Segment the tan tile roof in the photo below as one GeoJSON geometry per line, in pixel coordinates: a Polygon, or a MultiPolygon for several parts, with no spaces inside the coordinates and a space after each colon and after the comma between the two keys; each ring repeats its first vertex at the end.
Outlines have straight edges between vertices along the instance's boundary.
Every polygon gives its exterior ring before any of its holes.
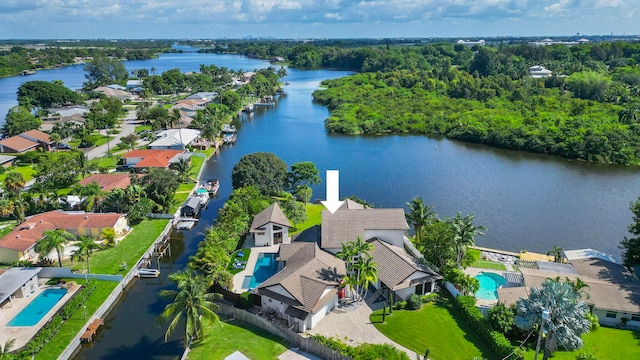
{"type": "Polygon", "coordinates": [[[175,156],[184,152],[184,150],[134,150],[127,153],[122,156],[124,158],[135,158],[139,157],[143,158],[141,161],[134,165],[135,168],[139,168],[158,167],[165,168],[169,166],[170,162],[175,156]]]}
{"type": "Polygon", "coordinates": [[[375,238],[367,241],[373,245],[374,249],[371,253],[373,260],[377,265],[379,280],[393,290],[405,288],[434,280],[439,280],[443,277],[430,269],[425,265],[419,263],[402,248],[389,244],[382,240],[375,238]],[[410,280],[408,279],[416,274],[421,277],[410,280]]]}
{"type": "Polygon", "coordinates": [[[0,139],[0,144],[4,148],[4,152],[22,152],[37,147],[38,143],[20,136],[21,135],[17,135],[1,140],[0,139]],[[7,151],[8,148],[12,151],[7,151]]]}
{"type": "Polygon", "coordinates": [[[37,130],[33,129],[19,134],[21,136],[29,138],[32,138],[47,144],[51,144],[50,138],[49,134],[46,133],[39,130],[37,130]]]}
{"type": "Polygon", "coordinates": [[[126,189],[130,184],[130,178],[129,174],[95,174],[83,179],[79,182],[81,186],[86,186],[94,182],[98,184],[101,190],[105,191],[109,191],[115,188],[126,189]]]}
{"type": "Polygon", "coordinates": [[[278,261],[285,261],[285,267],[258,287],[259,293],[279,300],[307,313],[315,313],[331,299],[335,296],[335,291],[322,296],[327,288],[337,288],[342,278],[345,274],[345,265],[343,261],[320,249],[315,242],[295,242],[290,244],[281,244],[278,261]],[[279,285],[295,299],[280,295],[268,289],[279,285]]]}
{"type": "Polygon", "coordinates": [[[525,287],[539,287],[547,279],[552,279],[559,276],[561,280],[568,278],[574,281],[579,278],[590,286],[586,291],[589,295],[589,299],[583,299],[586,303],[591,304],[600,309],[619,311],[630,313],[640,313],[640,281],[633,279],[621,265],[615,264],[599,259],[588,259],[572,260],[571,263],[579,274],[554,271],[546,271],[537,269],[519,268],[524,277],[525,287]]]}
{"type": "Polygon", "coordinates": [[[59,210],[56,210],[32,216],[19,225],[11,232],[0,239],[0,247],[21,251],[25,251],[32,247],[36,242],[42,238],[44,231],[48,230],[63,229],[67,230],[84,229],[114,227],[118,220],[125,214],[111,213],[67,213],[59,210]]]}
{"type": "Polygon", "coordinates": [[[404,210],[399,208],[385,209],[359,209],[339,210],[332,214],[327,210],[322,210],[322,224],[321,247],[326,249],[331,248],[340,248],[342,243],[356,240],[359,236],[364,237],[365,230],[401,230],[405,231],[409,229],[405,216],[404,210]]]}
{"type": "Polygon", "coordinates": [[[253,220],[250,229],[251,232],[255,232],[259,228],[265,225],[269,222],[288,227],[292,227],[291,226],[290,222],[282,211],[277,202],[274,203],[256,215],[253,220]]]}

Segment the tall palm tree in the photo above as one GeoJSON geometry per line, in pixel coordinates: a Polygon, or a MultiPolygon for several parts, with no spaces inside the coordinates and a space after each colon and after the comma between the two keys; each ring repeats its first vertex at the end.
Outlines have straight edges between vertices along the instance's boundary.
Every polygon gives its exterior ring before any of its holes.
{"type": "Polygon", "coordinates": [[[74,236],[70,233],[62,229],[58,229],[54,230],[47,230],[43,232],[44,237],[36,242],[34,250],[41,255],[46,255],[55,249],[56,251],[60,267],[62,267],[61,257],[61,253],[64,249],[64,245],[69,241],[74,240],[74,236]]]}
{"type": "Polygon", "coordinates": [[[7,173],[3,183],[5,187],[12,197],[19,195],[26,183],[26,181],[22,173],[12,171],[7,173]]]}
{"type": "Polygon", "coordinates": [[[165,335],[165,342],[179,323],[180,318],[184,315],[186,319],[185,330],[185,347],[187,347],[192,341],[202,339],[204,335],[202,319],[206,319],[216,323],[220,321],[217,314],[219,307],[213,301],[223,298],[220,294],[212,293],[207,293],[208,285],[205,279],[190,270],[183,270],[170,275],[169,279],[177,283],[177,290],[161,290],[159,296],[164,299],[168,299],[172,303],[166,304],[164,311],[159,315],[158,322],[163,323],[171,319],[165,335]]]}
{"type": "Polygon", "coordinates": [[[430,206],[425,204],[420,196],[419,195],[406,204],[409,209],[409,213],[405,215],[407,220],[414,226],[415,235],[415,239],[417,244],[421,244],[422,238],[422,232],[427,224],[433,219],[436,214],[434,210],[430,206]]]}
{"type": "Polygon", "coordinates": [[[87,236],[80,236],[79,241],[75,243],[77,249],[73,251],[71,258],[75,261],[86,261],[87,273],[90,273],[90,257],[94,251],[101,249],[100,245],[96,243],[94,238],[87,236]]]}
{"type": "Polygon", "coordinates": [[[558,263],[562,263],[563,261],[563,253],[564,249],[563,247],[559,247],[554,245],[552,250],[548,251],[546,255],[555,257],[554,258],[554,262],[558,263]]]}
{"type": "Polygon", "coordinates": [[[172,168],[177,171],[178,175],[178,178],[180,182],[185,182],[187,181],[189,177],[189,173],[192,167],[190,164],[190,160],[186,158],[180,158],[177,162],[172,165],[172,168]]]}
{"type": "Polygon", "coordinates": [[[377,263],[373,262],[373,257],[367,257],[359,262],[356,266],[358,273],[358,279],[359,283],[358,285],[362,287],[364,293],[360,299],[365,299],[367,295],[369,285],[374,284],[378,279],[378,274],[377,263]]]}
{"type": "Polygon", "coordinates": [[[516,303],[517,314],[514,319],[516,326],[524,330],[528,330],[538,327],[540,331],[535,358],[536,360],[541,340],[542,333],[546,331],[543,350],[544,354],[543,359],[546,360],[559,346],[570,351],[578,349],[583,346],[582,334],[590,331],[591,323],[586,317],[588,310],[586,303],[580,300],[580,295],[570,284],[549,279],[542,283],[541,287],[531,288],[528,299],[519,299],[516,303]]]}
{"type": "Polygon", "coordinates": [[[474,225],[475,215],[470,214],[463,217],[460,212],[458,212],[452,222],[454,233],[454,244],[457,256],[457,265],[460,269],[467,247],[475,245],[475,237],[479,235],[484,235],[483,231],[486,231],[486,227],[481,225],[477,226],[474,225]]]}

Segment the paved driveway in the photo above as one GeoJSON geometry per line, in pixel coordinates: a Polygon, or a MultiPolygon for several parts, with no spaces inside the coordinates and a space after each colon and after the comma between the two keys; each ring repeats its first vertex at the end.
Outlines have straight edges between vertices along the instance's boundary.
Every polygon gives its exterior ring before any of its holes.
{"type": "Polygon", "coordinates": [[[357,306],[342,308],[336,308],[314,327],[314,329],[307,331],[311,334],[318,334],[329,337],[334,337],[353,345],[364,343],[389,344],[407,353],[411,359],[416,359],[416,353],[394,342],[378,331],[375,327],[369,320],[370,313],[383,307],[383,302],[372,303],[372,300],[378,299],[379,293],[371,294],[367,298],[367,302],[362,302],[357,306]]]}

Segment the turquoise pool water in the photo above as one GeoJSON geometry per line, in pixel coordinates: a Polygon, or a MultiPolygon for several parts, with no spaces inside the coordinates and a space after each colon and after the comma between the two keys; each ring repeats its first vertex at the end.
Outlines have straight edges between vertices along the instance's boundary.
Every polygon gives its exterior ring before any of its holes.
{"type": "Polygon", "coordinates": [[[243,289],[254,289],[266,280],[275,274],[278,270],[278,265],[276,259],[277,254],[273,253],[259,253],[256,264],[252,276],[245,276],[242,286],[243,289]]]}
{"type": "Polygon", "coordinates": [[[497,289],[506,283],[506,279],[500,275],[493,273],[480,273],[474,277],[479,280],[480,284],[480,289],[474,294],[477,298],[485,300],[497,300],[498,298],[497,289]]]}
{"type": "Polygon", "coordinates": [[[19,313],[6,325],[8,326],[32,326],[38,323],[59,301],[68,291],[65,289],[46,289],[33,300],[19,313]]]}

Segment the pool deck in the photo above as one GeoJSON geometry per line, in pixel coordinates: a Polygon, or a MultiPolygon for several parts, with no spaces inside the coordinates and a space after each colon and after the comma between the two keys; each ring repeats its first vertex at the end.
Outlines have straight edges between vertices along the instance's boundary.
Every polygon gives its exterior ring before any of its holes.
{"type": "MultiPolygon", "coordinates": [[[[504,277],[503,273],[517,273],[514,271],[504,271],[488,269],[480,268],[469,267],[464,270],[465,273],[473,277],[481,273],[494,273],[500,275],[504,277]]],[[[498,300],[488,300],[476,298],[476,305],[483,307],[491,307],[495,306],[498,302],[498,300]]],[[[502,287],[516,287],[512,283],[506,282],[502,287]]]]}
{"type": "Polygon", "coordinates": [[[4,345],[9,339],[15,339],[12,349],[14,350],[23,346],[47,323],[51,316],[65,304],[80,287],[68,291],[46,315],[34,326],[6,326],[10,321],[44,290],[50,288],[56,288],[59,286],[52,286],[42,285],[50,279],[40,279],[40,285],[35,292],[24,298],[16,298],[0,307],[0,344],[4,345]]]}
{"type": "Polygon", "coordinates": [[[261,253],[277,253],[279,250],[279,245],[267,246],[262,246],[256,247],[254,245],[252,237],[247,237],[247,241],[245,243],[243,248],[250,248],[251,250],[247,263],[244,269],[238,273],[233,276],[233,287],[232,291],[236,293],[241,293],[247,291],[248,289],[242,287],[245,276],[252,276],[257,260],[258,255],[261,253]]]}

